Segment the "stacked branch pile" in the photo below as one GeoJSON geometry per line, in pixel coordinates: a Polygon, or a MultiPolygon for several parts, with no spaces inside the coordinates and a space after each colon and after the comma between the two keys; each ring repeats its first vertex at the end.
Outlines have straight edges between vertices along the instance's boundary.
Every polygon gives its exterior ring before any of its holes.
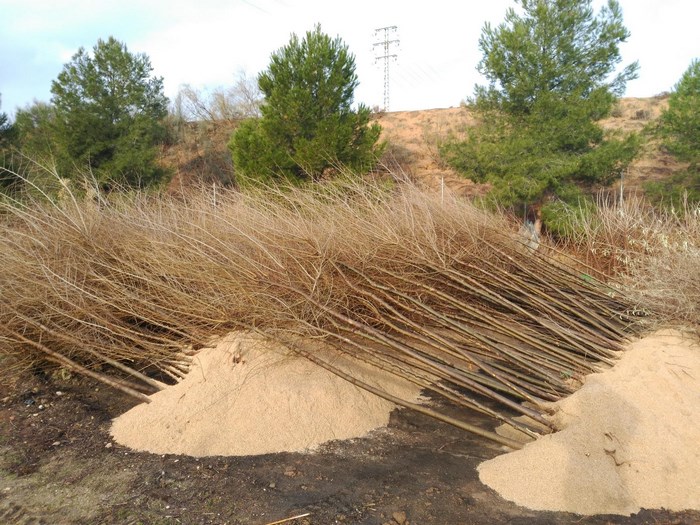
{"type": "MultiPolygon", "coordinates": [[[[634,325],[629,302],[618,291],[527,246],[504,220],[451,196],[428,194],[408,185],[380,186],[345,182],[300,189],[202,192],[179,200],[150,196],[82,201],[70,198],[59,204],[14,205],[5,209],[0,255],[4,271],[0,281],[3,304],[0,314],[0,350],[15,363],[36,366],[49,362],[100,379],[141,398],[163,385],[152,376],[180,378],[187,368],[188,355],[218,335],[234,330],[257,331],[365,388],[369,388],[322,357],[318,347],[331,348],[420,385],[433,395],[484,413],[534,436],[543,426],[550,427],[545,404],[574,392],[581,376],[611,364],[634,325]],[[525,414],[539,425],[529,426],[512,417],[525,414]]],[[[396,402],[514,447],[515,443],[469,424],[469,410],[457,418],[432,408],[393,398],[396,402]]]]}

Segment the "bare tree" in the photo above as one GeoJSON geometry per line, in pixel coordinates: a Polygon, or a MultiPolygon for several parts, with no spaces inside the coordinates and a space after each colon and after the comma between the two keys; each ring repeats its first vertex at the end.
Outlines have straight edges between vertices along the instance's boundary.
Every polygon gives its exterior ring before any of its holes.
{"type": "Polygon", "coordinates": [[[237,79],[231,91],[232,96],[237,100],[239,108],[244,118],[261,116],[260,108],[264,99],[264,96],[259,87],[257,77],[252,77],[247,74],[246,71],[241,69],[237,75],[237,79]]]}
{"type": "Polygon", "coordinates": [[[263,98],[257,84],[257,79],[250,77],[244,70],[240,70],[233,86],[199,90],[188,84],[183,84],[176,98],[178,111],[182,113],[183,117],[188,120],[216,121],[221,120],[238,120],[246,118],[260,116],[260,108],[263,98]]]}

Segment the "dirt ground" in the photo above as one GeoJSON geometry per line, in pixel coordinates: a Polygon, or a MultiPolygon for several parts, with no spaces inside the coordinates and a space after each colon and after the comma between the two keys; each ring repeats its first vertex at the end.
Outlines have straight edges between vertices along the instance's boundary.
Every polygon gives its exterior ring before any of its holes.
{"type": "MultiPolygon", "coordinates": [[[[199,458],[133,452],[113,443],[108,433],[111,419],[134,405],[132,399],[83,378],[24,376],[13,385],[0,387],[0,523],[29,525],[98,524],[241,524],[263,525],[305,513],[309,516],[288,522],[293,525],[362,524],[368,525],[429,524],[685,524],[700,523],[700,512],[670,513],[662,510],[644,511],[631,517],[609,516],[583,517],[571,514],[529,511],[506,501],[479,482],[475,466],[483,460],[499,454],[499,448],[469,434],[408,411],[396,411],[388,428],[361,439],[327,444],[314,454],[281,453],[260,456],[199,458]]],[[[485,426],[490,424],[476,415],[474,420],[485,426]]]]}

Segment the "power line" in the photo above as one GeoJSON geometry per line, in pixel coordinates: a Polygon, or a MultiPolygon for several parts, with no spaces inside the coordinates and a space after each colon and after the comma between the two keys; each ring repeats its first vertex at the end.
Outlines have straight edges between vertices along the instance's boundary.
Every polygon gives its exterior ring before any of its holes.
{"type": "Polygon", "coordinates": [[[243,3],[266,14],[270,15],[270,12],[261,7],[254,2],[247,0],[241,0],[242,2],[243,3]]]}
{"type": "Polygon", "coordinates": [[[379,34],[383,33],[383,40],[372,44],[376,49],[378,46],[383,54],[375,57],[375,63],[380,60],[384,60],[384,111],[388,111],[389,107],[389,73],[390,69],[389,65],[392,59],[396,60],[398,55],[390,53],[390,48],[392,44],[398,44],[400,40],[396,39],[391,40],[390,36],[394,34],[397,30],[397,26],[387,26],[375,30],[375,37],[379,34]]]}

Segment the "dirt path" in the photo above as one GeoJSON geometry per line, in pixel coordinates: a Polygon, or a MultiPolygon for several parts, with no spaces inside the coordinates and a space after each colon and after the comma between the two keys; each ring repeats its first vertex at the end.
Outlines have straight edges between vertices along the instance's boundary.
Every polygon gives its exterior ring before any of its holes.
{"type": "Polygon", "coordinates": [[[218,457],[197,459],[183,456],[134,453],[111,442],[108,432],[110,419],[132,406],[132,401],[85,380],[44,380],[27,376],[17,385],[0,389],[0,524],[218,524],[263,525],[294,515],[310,513],[308,517],[289,523],[325,525],[335,523],[378,525],[399,523],[405,514],[408,523],[446,525],[471,523],[516,524],[630,524],[663,523],[688,524],[700,522],[700,512],[670,513],[663,511],[643,511],[627,519],[619,516],[582,517],[573,514],[529,511],[503,500],[479,482],[476,467],[481,461],[499,454],[499,450],[467,434],[409,412],[394,413],[389,428],[350,442],[333,442],[312,455],[287,453],[235,458],[218,457]]]}

